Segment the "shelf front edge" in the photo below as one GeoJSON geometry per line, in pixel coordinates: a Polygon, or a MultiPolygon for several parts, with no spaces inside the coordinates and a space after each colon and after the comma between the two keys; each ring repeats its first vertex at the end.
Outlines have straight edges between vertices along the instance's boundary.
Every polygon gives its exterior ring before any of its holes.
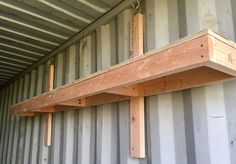
{"type": "MultiPolygon", "coordinates": [[[[68,101],[75,99],[80,99],[100,94],[105,93],[110,90],[122,88],[127,86],[136,85],[152,80],[163,77],[198,68],[207,66],[214,61],[212,58],[212,54],[214,51],[214,44],[212,44],[212,36],[208,32],[203,35],[197,37],[195,36],[186,40],[181,40],[175,44],[160,51],[154,52],[156,51],[149,52],[141,57],[133,60],[124,64],[122,63],[106,71],[100,73],[96,73],[88,78],[81,80],[75,82],[69,85],[64,86],[36,97],[15,105],[11,107],[11,114],[20,114],[29,112],[40,111],[40,109],[46,108],[52,106],[68,101]]],[[[227,65],[224,66],[227,68],[227,65]]]]}

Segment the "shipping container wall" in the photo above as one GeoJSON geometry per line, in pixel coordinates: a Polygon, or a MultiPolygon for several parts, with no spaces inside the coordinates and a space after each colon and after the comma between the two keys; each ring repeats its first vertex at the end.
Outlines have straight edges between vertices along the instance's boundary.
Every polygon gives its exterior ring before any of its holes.
{"type": "MultiPolygon", "coordinates": [[[[129,157],[129,105],[128,101],[57,113],[53,113],[53,122],[52,147],[46,147],[44,143],[45,127],[45,116],[23,117],[9,115],[9,106],[35,96],[47,91],[48,62],[11,84],[0,92],[0,163],[9,164],[126,164],[236,164],[236,80],[170,93],[157,95],[145,98],[146,144],[146,159],[135,159],[129,157]]],[[[191,35],[207,28],[213,30],[234,41],[236,36],[236,0],[146,0],[143,3],[143,10],[145,17],[145,51],[159,48],[186,36],[191,35]]],[[[113,65],[129,59],[129,27],[132,16],[132,9],[126,9],[115,18],[100,27],[55,56],[54,62],[56,66],[55,88],[74,81],[95,72],[108,68],[113,65]]]]}

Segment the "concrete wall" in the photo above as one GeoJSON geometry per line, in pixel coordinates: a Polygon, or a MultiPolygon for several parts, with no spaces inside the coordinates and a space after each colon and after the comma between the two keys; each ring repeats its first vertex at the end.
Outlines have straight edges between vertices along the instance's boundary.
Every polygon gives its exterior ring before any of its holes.
{"type": "MultiPolygon", "coordinates": [[[[11,105],[47,91],[47,62],[0,92],[0,162],[6,164],[44,164],[111,164],[115,163],[128,164],[236,164],[236,158],[236,91],[236,81],[232,81],[171,93],[152,96],[146,98],[146,145],[147,159],[133,159],[129,157],[129,106],[127,101],[53,114],[53,124],[52,147],[44,147],[44,138],[45,129],[44,124],[45,116],[27,117],[14,117],[7,114],[11,105]]],[[[207,28],[214,30],[234,41],[236,36],[236,9],[234,8],[236,1],[232,0],[145,0],[144,4],[145,20],[145,47],[146,51],[161,47],[186,36],[207,28]]],[[[89,35],[68,48],[56,56],[55,60],[56,68],[56,77],[55,86],[58,87],[82,77],[128,59],[129,55],[129,22],[131,18],[131,10],[126,10],[117,16],[117,18],[98,28],[89,35]]]]}

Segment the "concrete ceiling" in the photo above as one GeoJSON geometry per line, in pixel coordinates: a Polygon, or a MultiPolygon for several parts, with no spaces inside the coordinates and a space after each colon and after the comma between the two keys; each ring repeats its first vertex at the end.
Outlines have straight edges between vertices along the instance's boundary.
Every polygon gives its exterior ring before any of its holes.
{"type": "Polygon", "coordinates": [[[0,3],[0,86],[6,83],[13,78],[54,50],[56,48],[65,42],[89,24],[95,21],[99,17],[123,0],[52,0],[1,0],[0,3]]]}

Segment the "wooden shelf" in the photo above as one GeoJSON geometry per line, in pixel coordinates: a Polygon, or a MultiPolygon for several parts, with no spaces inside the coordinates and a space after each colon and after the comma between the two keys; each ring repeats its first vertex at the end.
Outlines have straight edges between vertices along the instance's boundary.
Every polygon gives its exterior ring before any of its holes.
{"type": "Polygon", "coordinates": [[[84,107],[97,105],[126,100],[135,97],[142,97],[161,93],[175,91],[200,86],[220,81],[232,79],[236,76],[236,44],[208,30],[200,32],[196,35],[182,39],[175,43],[158,50],[151,51],[143,55],[134,58],[130,60],[112,67],[109,69],[91,75],[85,78],[43,94],[12,106],[10,112],[12,114],[29,116],[37,114],[56,112],[84,107]]]}

